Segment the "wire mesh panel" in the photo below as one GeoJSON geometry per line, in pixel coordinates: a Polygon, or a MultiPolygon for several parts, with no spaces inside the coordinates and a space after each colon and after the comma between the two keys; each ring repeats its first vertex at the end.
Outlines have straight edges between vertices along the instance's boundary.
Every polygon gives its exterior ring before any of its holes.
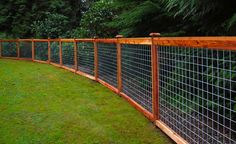
{"type": "Polygon", "coordinates": [[[98,43],[98,74],[100,79],[106,82],[115,87],[117,87],[117,53],[116,44],[112,43],[98,43]]]}
{"type": "Polygon", "coordinates": [[[17,57],[17,51],[16,42],[2,42],[2,51],[1,52],[3,57],[17,57]]]}
{"type": "Polygon", "coordinates": [[[20,58],[32,58],[32,42],[31,41],[27,42],[29,41],[25,42],[21,42],[19,43],[20,51],[19,49],[20,53],[20,58]]]}
{"type": "Polygon", "coordinates": [[[218,143],[231,144],[236,143],[236,52],[230,51],[208,49],[179,47],[160,46],[158,51],[159,55],[159,76],[160,84],[159,93],[160,119],[181,136],[190,143],[209,143],[214,144],[218,143]]]}
{"type": "Polygon", "coordinates": [[[78,45],[77,55],[78,67],[79,71],[92,75],[94,75],[94,44],[91,42],[79,42],[78,45]]]}
{"type": "Polygon", "coordinates": [[[129,96],[131,98],[139,104],[144,108],[151,112],[152,112],[152,91],[151,60],[151,49],[150,45],[139,45],[123,44],[121,46],[122,76],[122,92],[129,96]]]}
{"type": "Polygon", "coordinates": [[[59,50],[60,52],[59,47],[59,42],[50,42],[50,61],[53,63],[59,64],[60,62],[60,57],[59,52],[60,54],[59,50]]]}
{"type": "Polygon", "coordinates": [[[36,60],[47,61],[48,59],[48,42],[36,42],[34,43],[35,45],[35,58],[36,60]]]}
{"type": "Polygon", "coordinates": [[[62,59],[63,65],[70,68],[74,68],[74,43],[72,42],[62,42],[62,59]]]}

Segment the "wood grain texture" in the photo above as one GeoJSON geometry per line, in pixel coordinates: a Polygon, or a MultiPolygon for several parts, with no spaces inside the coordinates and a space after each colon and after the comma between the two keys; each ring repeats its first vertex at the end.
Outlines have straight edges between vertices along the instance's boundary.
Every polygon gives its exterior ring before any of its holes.
{"type": "Polygon", "coordinates": [[[48,43],[48,63],[52,62],[51,61],[51,45],[49,37],[47,41],[48,43]]]}
{"type": "Polygon", "coordinates": [[[158,66],[157,62],[158,58],[157,55],[158,55],[157,51],[157,47],[153,42],[154,38],[152,36],[151,41],[152,41],[151,50],[151,57],[152,73],[152,110],[155,121],[157,119],[159,119],[159,101],[158,84],[158,73],[157,64],[158,66]]]}
{"type": "Polygon", "coordinates": [[[78,58],[77,52],[78,46],[76,41],[74,39],[74,68],[77,72],[78,68],[78,61],[77,56],[78,58]]]}
{"type": "Polygon", "coordinates": [[[18,39],[16,43],[17,53],[17,58],[20,58],[20,44],[18,39]]]}
{"type": "Polygon", "coordinates": [[[116,45],[117,51],[117,78],[118,92],[119,94],[122,90],[122,69],[121,64],[122,66],[121,57],[121,46],[120,41],[119,41],[121,37],[117,37],[116,45]]]}
{"type": "Polygon", "coordinates": [[[207,48],[225,50],[236,50],[236,37],[176,37],[174,38],[163,37],[159,38],[155,38],[154,42],[156,45],[167,46],[177,46],[184,47],[201,48],[207,48]]]}
{"type": "Polygon", "coordinates": [[[97,81],[99,76],[98,75],[98,47],[96,39],[94,39],[94,68],[95,80],[97,81]]]}
{"type": "Polygon", "coordinates": [[[144,114],[144,116],[148,118],[150,121],[154,122],[154,120],[155,122],[154,117],[152,113],[148,111],[139,104],[132,99],[128,96],[122,92],[119,94],[125,99],[133,106],[139,111],[143,114],[144,114]]]}
{"type": "Polygon", "coordinates": [[[32,60],[35,60],[35,46],[33,38],[31,41],[32,43],[32,60]]]}
{"type": "Polygon", "coordinates": [[[95,40],[99,43],[116,43],[117,41],[117,40],[113,38],[111,39],[97,39],[95,40]]]}
{"type": "Polygon", "coordinates": [[[113,92],[118,93],[118,89],[114,87],[102,80],[98,78],[98,80],[97,81],[106,87],[113,91],[113,92]]]}
{"type": "Polygon", "coordinates": [[[75,72],[80,75],[88,78],[92,80],[95,80],[95,77],[86,73],[82,72],[78,70],[78,71],[75,72]]]}
{"type": "Polygon", "coordinates": [[[159,128],[165,133],[173,140],[178,144],[188,144],[188,142],[187,142],[181,137],[177,134],[170,128],[161,121],[160,120],[156,120],[158,121],[155,121],[156,126],[159,128]]]}
{"type": "Polygon", "coordinates": [[[36,60],[32,60],[35,62],[44,64],[48,64],[48,61],[36,60]]]}
{"type": "Polygon", "coordinates": [[[120,38],[120,43],[123,44],[138,44],[147,45],[151,45],[152,43],[150,39],[151,38],[120,38]]]}
{"type": "Polygon", "coordinates": [[[59,44],[59,52],[60,64],[62,67],[63,62],[62,61],[62,41],[60,39],[59,44]]]}
{"type": "MultiPolygon", "coordinates": [[[[216,37],[162,37],[154,38],[154,42],[156,45],[171,46],[191,47],[196,48],[208,48],[226,50],[236,50],[236,37],[218,36],[216,37]]],[[[145,38],[120,38],[120,43],[123,44],[136,44],[151,45],[152,43],[153,42],[149,39],[151,38],[147,38],[143,37],[145,38]]],[[[58,41],[67,42],[75,42],[73,41],[80,42],[94,42],[94,39],[88,38],[84,39],[50,39],[50,41],[60,42],[58,41]]],[[[116,38],[110,38],[108,39],[104,38],[102,39],[96,39],[97,42],[110,43],[114,43],[116,42],[116,38]]],[[[17,42],[17,40],[15,39],[2,39],[1,42],[17,42]]],[[[46,42],[49,40],[45,39],[34,39],[35,42],[46,42]]],[[[19,39],[19,41],[27,42],[31,42],[33,40],[31,39],[19,39]]]]}

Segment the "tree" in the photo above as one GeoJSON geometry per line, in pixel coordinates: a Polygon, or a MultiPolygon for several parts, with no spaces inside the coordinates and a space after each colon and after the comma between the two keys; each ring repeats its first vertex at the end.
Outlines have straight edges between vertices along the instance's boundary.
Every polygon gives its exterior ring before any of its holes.
{"type": "Polygon", "coordinates": [[[36,38],[49,38],[47,37],[53,38],[64,37],[68,36],[66,34],[69,29],[68,28],[69,23],[68,19],[69,18],[65,16],[60,14],[55,14],[47,13],[45,19],[44,19],[40,21],[34,21],[32,25],[31,26],[32,33],[36,34],[33,36],[36,38]]]}
{"type": "Polygon", "coordinates": [[[96,36],[103,37],[114,37],[114,36],[117,32],[116,33],[116,28],[113,28],[108,25],[109,22],[111,22],[116,14],[116,11],[112,6],[113,1],[107,0],[101,0],[96,2],[87,10],[89,11],[85,12],[81,20],[80,27],[75,30],[74,35],[74,36],[79,37],[92,37],[96,36]]]}
{"type": "Polygon", "coordinates": [[[189,28],[188,32],[192,35],[235,35],[236,33],[235,27],[236,25],[236,8],[235,10],[236,1],[234,0],[227,0],[229,1],[221,0],[201,0],[203,1],[195,0],[162,0],[163,5],[166,10],[171,13],[172,13],[173,18],[177,16],[182,17],[182,20],[187,22],[185,25],[189,28]]]}
{"type": "Polygon", "coordinates": [[[122,0],[116,0],[113,4],[117,9],[121,9],[121,13],[109,24],[114,28],[118,28],[119,29],[119,33],[128,36],[132,37],[137,36],[147,36],[152,32],[169,33],[177,35],[178,34],[179,35],[183,32],[178,29],[181,25],[179,18],[174,18],[169,15],[169,13],[166,13],[160,4],[156,1],[151,1],[147,0],[143,1],[130,0],[126,1],[122,0]]]}
{"type": "Polygon", "coordinates": [[[14,38],[30,38],[36,35],[31,31],[31,28],[32,22],[39,21],[43,21],[47,18],[47,14],[49,13],[57,15],[62,15],[69,18],[68,23],[69,27],[65,27],[70,31],[71,31],[79,26],[81,17],[82,17],[82,13],[84,13],[92,3],[95,0],[66,0],[68,1],[60,0],[47,1],[37,0],[1,0],[0,3],[0,30],[1,32],[6,34],[6,36],[14,38]]]}

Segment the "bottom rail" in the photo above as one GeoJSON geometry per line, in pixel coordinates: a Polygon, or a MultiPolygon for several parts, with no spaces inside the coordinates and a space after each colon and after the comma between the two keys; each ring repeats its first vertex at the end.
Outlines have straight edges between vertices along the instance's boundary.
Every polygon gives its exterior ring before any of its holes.
{"type": "Polygon", "coordinates": [[[145,115],[150,121],[154,122],[155,121],[154,118],[153,114],[145,109],[140,105],[128,96],[125,94],[121,92],[120,95],[124,98],[133,106],[139,111],[145,115]]]}
{"type": "Polygon", "coordinates": [[[188,144],[188,142],[187,142],[180,136],[176,133],[164,123],[162,121],[158,120],[156,120],[155,123],[155,125],[159,128],[173,140],[178,144],[188,144]]]}

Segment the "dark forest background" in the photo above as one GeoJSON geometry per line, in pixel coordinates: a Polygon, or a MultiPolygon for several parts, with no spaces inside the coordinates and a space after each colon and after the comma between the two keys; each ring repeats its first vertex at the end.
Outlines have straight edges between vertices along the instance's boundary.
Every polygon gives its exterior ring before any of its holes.
{"type": "Polygon", "coordinates": [[[236,35],[236,0],[52,0],[48,1],[44,0],[0,0],[0,38],[49,38],[47,37],[55,38],[60,37],[64,38],[83,37],[91,37],[95,36],[104,37],[113,37],[117,34],[122,34],[127,37],[136,37],[147,36],[151,32],[159,32],[165,36],[197,36],[236,35]]]}

